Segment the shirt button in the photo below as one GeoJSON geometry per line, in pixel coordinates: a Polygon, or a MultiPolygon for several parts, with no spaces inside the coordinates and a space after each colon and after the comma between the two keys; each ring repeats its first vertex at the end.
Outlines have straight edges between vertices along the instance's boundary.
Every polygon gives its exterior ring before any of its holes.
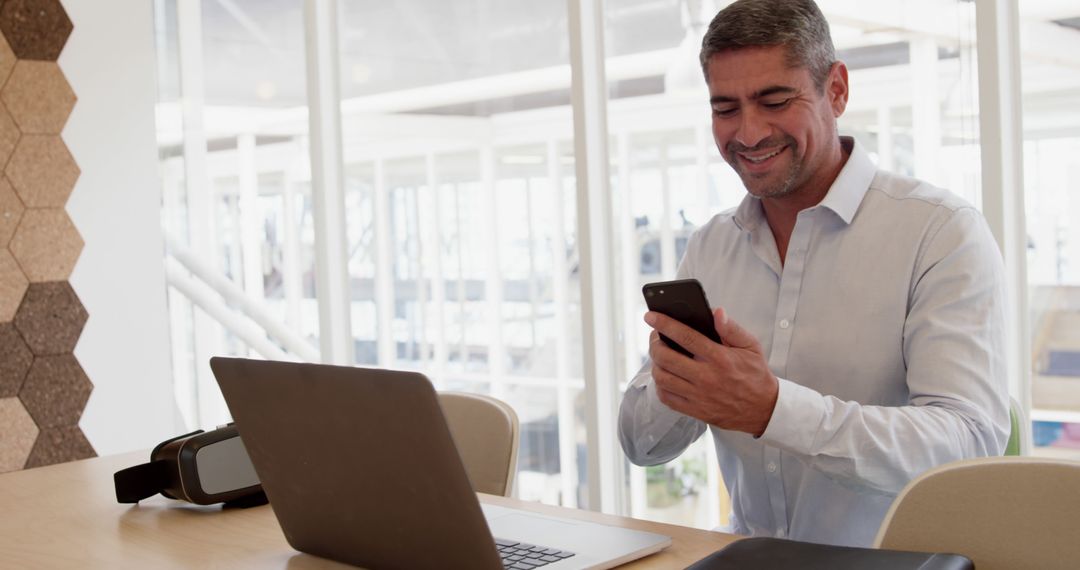
{"type": "Polygon", "coordinates": [[[773,473],[776,471],[777,467],[775,463],[776,462],[769,462],[766,468],[768,472],[773,473]]]}
{"type": "Polygon", "coordinates": [[[779,323],[779,327],[782,329],[788,329],[790,325],[790,321],[786,319],[782,319],[779,323]]]}

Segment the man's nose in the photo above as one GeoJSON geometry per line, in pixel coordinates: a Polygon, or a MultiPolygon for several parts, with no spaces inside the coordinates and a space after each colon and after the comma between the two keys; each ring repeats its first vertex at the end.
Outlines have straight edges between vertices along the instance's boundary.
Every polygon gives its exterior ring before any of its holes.
{"type": "Polygon", "coordinates": [[[739,123],[738,128],[735,134],[735,140],[742,145],[749,148],[753,148],[763,140],[768,137],[770,128],[765,119],[758,113],[750,109],[745,109],[739,116],[739,123]]]}

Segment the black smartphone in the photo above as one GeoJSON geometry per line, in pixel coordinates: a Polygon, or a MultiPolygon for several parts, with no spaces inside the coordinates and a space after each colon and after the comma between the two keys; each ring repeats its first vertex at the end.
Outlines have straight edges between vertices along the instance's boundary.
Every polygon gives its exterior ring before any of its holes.
{"type": "MultiPolygon", "coordinates": [[[[712,311],[700,282],[695,279],[683,279],[663,282],[649,283],[643,286],[643,293],[649,310],[661,313],[677,320],[701,333],[716,343],[721,343],[721,338],[715,329],[712,311]]],[[[660,339],[671,348],[685,355],[693,357],[691,353],[661,333],[660,339]]]]}

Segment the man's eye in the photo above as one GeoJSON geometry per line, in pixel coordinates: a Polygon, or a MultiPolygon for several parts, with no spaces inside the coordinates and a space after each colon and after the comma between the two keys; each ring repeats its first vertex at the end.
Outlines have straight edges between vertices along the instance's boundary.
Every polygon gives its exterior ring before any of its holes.
{"type": "Polygon", "coordinates": [[[775,101],[763,102],[763,106],[769,109],[779,109],[785,107],[789,103],[791,99],[784,99],[779,101],[775,101]]]}
{"type": "Polygon", "coordinates": [[[737,109],[735,108],[715,108],[714,106],[713,111],[714,115],[721,117],[728,117],[732,116],[736,113],[737,109]]]}

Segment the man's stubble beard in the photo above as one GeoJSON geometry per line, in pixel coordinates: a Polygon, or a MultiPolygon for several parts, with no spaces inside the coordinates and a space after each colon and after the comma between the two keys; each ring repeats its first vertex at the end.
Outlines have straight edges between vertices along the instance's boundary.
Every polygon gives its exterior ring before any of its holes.
{"type": "Polygon", "coordinates": [[[797,159],[797,142],[789,136],[783,139],[778,146],[774,141],[766,141],[751,148],[733,142],[728,144],[726,150],[734,160],[729,162],[742,181],[747,191],[752,195],[758,198],[776,198],[785,196],[794,192],[796,183],[802,170],[802,165],[797,159]],[[766,147],[787,146],[782,152],[790,152],[790,163],[785,177],[777,184],[763,188],[756,184],[754,176],[743,171],[736,153],[752,151],[760,147],[766,147]]]}

